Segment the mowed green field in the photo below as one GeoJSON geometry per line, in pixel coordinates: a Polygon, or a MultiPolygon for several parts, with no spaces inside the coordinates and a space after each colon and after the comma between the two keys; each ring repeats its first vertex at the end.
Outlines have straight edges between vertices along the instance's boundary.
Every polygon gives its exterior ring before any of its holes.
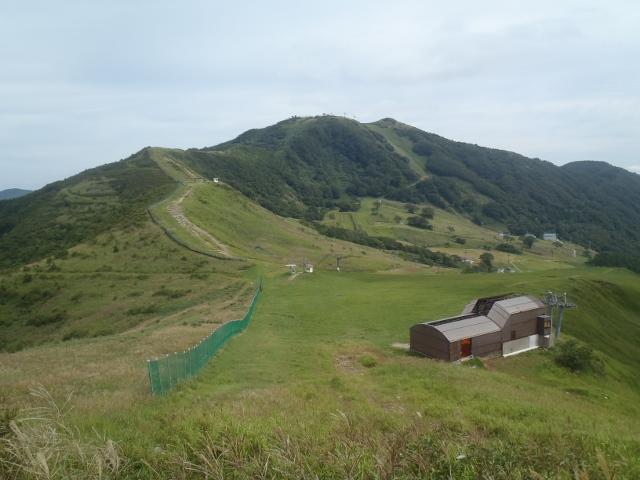
{"type": "MultiPolygon", "coordinates": [[[[434,229],[430,230],[417,228],[407,225],[407,220],[412,214],[408,213],[404,203],[382,199],[364,198],[358,211],[354,212],[331,211],[325,216],[324,223],[352,230],[361,230],[372,236],[385,236],[428,247],[445,253],[454,254],[476,261],[482,253],[506,241],[498,236],[496,229],[501,230],[497,225],[493,229],[477,225],[467,218],[446,210],[434,208],[434,218],[429,220],[434,229]],[[464,244],[457,243],[456,239],[464,239],[464,244]]],[[[496,250],[492,250],[497,266],[515,266],[520,269],[533,270],[583,265],[587,259],[582,255],[584,248],[567,242],[561,246],[556,246],[550,241],[536,240],[530,249],[523,246],[521,241],[515,238],[510,242],[522,251],[521,255],[508,254],[496,250]]],[[[416,216],[425,205],[418,205],[416,216]]]]}
{"type": "Polygon", "coordinates": [[[442,478],[451,470],[453,478],[476,478],[489,471],[492,478],[534,478],[532,471],[546,478],[572,478],[576,471],[601,479],[601,462],[630,479],[640,473],[640,417],[638,371],[640,323],[640,287],[636,276],[621,271],[580,268],[567,277],[566,270],[546,271],[542,274],[466,275],[455,272],[423,273],[323,272],[300,276],[291,282],[285,274],[268,277],[256,318],[247,331],[229,343],[196,380],[185,383],[171,395],[82,422],[85,427],[99,425],[112,438],[120,439],[128,455],[143,455],[147,461],[179,475],[196,466],[214,477],[255,478],[264,470],[278,478],[414,478],[442,478]],[[568,290],[581,307],[567,314],[565,333],[590,342],[606,354],[606,375],[572,374],[554,364],[551,352],[537,351],[510,358],[485,361],[485,369],[444,363],[406,354],[391,344],[408,342],[408,329],[414,323],[457,313],[470,298],[507,291],[540,294],[549,288],[568,290]]]}
{"type": "MultiPolygon", "coordinates": [[[[392,254],[324,237],[295,220],[275,216],[224,184],[192,183],[192,194],[182,202],[188,219],[226,245],[238,260],[214,260],[180,248],[149,222],[71,249],[67,258],[41,262],[1,280],[15,303],[34,289],[58,286],[53,295],[28,307],[30,316],[65,307],[67,317],[38,331],[37,347],[0,355],[0,377],[5,405],[37,405],[25,399],[29,386],[43,384],[61,404],[74,391],[65,423],[79,431],[79,445],[103,445],[106,437],[116,442],[81,456],[69,448],[59,472],[76,472],[79,478],[97,477],[95,459],[107,458],[102,468],[113,478],[457,478],[640,478],[640,342],[640,277],[623,270],[584,267],[580,258],[533,251],[519,258],[522,272],[507,274],[465,274],[458,270],[427,267],[405,261],[392,254]],[[407,344],[410,325],[459,313],[471,298],[508,292],[541,295],[548,290],[566,291],[579,308],[568,312],[563,332],[593,346],[605,361],[604,374],[574,374],[556,365],[553,352],[539,350],[517,356],[463,364],[447,364],[412,355],[395,344],[407,344]],[[195,379],[184,383],[166,397],[152,398],[148,390],[145,359],[192,345],[222,322],[239,317],[248,302],[252,281],[262,274],[266,283],[254,320],[246,331],[229,342],[195,379]],[[288,275],[285,263],[300,262],[304,256],[317,266],[313,274],[288,275]],[[336,256],[344,257],[341,272],[335,270],[336,256]],[[64,337],[75,330],[85,334],[64,337]]],[[[455,234],[468,234],[470,246],[441,246],[457,253],[496,235],[448,212],[436,211],[436,232],[454,223],[455,234]]],[[[371,234],[401,236],[388,223],[372,219],[366,203],[355,215],[371,234]]],[[[16,336],[34,328],[21,320],[9,324],[16,336]]],[[[10,312],[14,303],[4,303],[2,311],[10,312]]]]}

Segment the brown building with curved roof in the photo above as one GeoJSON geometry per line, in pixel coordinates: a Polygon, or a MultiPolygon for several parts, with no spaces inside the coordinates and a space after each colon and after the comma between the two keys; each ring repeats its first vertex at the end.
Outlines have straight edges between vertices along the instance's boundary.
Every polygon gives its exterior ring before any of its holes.
{"type": "Polygon", "coordinates": [[[410,328],[410,350],[427,356],[448,361],[453,361],[472,356],[502,355],[507,356],[543,346],[549,346],[551,339],[551,318],[545,315],[546,306],[539,300],[530,296],[515,296],[503,295],[472,300],[464,309],[461,315],[430,322],[416,324],[410,328]]]}

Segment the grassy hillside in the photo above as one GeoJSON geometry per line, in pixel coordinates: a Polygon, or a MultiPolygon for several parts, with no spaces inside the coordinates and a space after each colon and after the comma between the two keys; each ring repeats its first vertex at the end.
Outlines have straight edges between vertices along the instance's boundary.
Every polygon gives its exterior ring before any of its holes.
{"type": "Polygon", "coordinates": [[[145,149],[127,160],[88,171],[64,181],[50,185],[32,195],[0,204],[0,268],[56,254],[119,223],[135,220],[151,202],[165,197],[188,168],[188,177],[219,178],[272,212],[285,216],[321,221],[330,210],[354,211],[359,197],[385,198],[405,202],[424,203],[465,217],[477,224],[508,229],[514,235],[530,233],[540,236],[545,231],[556,231],[561,238],[604,253],[613,252],[600,258],[600,263],[638,268],[636,254],[640,241],[640,177],[602,162],[578,162],[560,167],[513,153],[452,141],[390,119],[364,124],[341,117],[322,116],[301,118],[294,117],[266,128],[248,131],[231,141],[210,148],[182,150],[145,149]],[[38,228],[45,233],[34,238],[38,228]]]}
{"type": "Polygon", "coordinates": [[[415,203],[429,202],[432,206],[457,212],[479,224],[502,225],[517,236],[529,232],[539,236],[546,231],[557,232],[563,239],[601,251],[614,251],[633,256],[640,243],[640,176],[601,162],[578,162],[560,167],[513,153],[449,140],[390,119],[365,124],[339,117],[323,116],[290,119],[266,128],[246,132],[232,141],[200,150],[192,149],[174,154],[183,162],[207,178],[219,177],[265,207],[281,215],[320,220],[330,209],[353,210],[354,198],[366,196],[381,197],[415,203]]]}
{"type": "MultiPolygon", "coordinates": [[[[605,467],[621,478],[634,478],[640,471],[640,429],[628,419],[638,418],[639,384],[634,380],[638,365],[639,294],[637,277],[621,271],[584,268],[531,274],[469,276],[451,271],[435,274],[352,272],[326,272],[298,277],[291,282],[285,274],[270,275],[255,321],[245,333],[231,342],[197,379],[165,398],[145,401],[139,394],[124,397],[133,403],[114,410],[112,402],[87,402],[95,393],[81,390],[75,400],[76,412],[69,419],[88,434],[93,428],[118,441],[123,475],[141,478],[209,477],[252,478],[263,475],[285,478],[321,477],[392,478],[432,477],[475,478],[488,474],[493,478],[573,478],[577,471],[585,478],[602,478],[605,467]],[[458,312],[470,297],[508,290],[540,294],[549,288],[567,289],[580,306],[567,317],[565,333],[593,343],[607,362],[604,376],[571,373],[555,365],[552,353],[540,351],[468,366],[446,364],[412,356],[392,347],[393,342],[406,343],[410,324],[458,312]],[[605,329],[601,318],[604,310],[609,312],[605,329]]],[[[26,371],[23,351],[10,358],[14,372],[26,371]]],[[[52,347],[32,351],[42,360],[56,351],[52,347]]],[[[101,343],[99,352],[106,356],[107,343],[101,343]]],[[[109,392],[108,384],[98,390],[109,392]]]]}
{"type": "Polygon", "coordinates": [[[221,177],[228,183],[274,212],[287,216],[318,218],[323,208],[338,204],[350,196],[387,195],[396,189],[408,185],[418,178],[407,159],[397,154],[384,138],[354,121],[333,117],[314,117],[310,118],[293,118],[264,129],[248,131],[232,141],[211,148],[185,151],[181,160],[208,177],[221,177]]]}
{"type": "MultiPolygon", "coordinates": [[[[640,382],[640,282],[637,275],[621,269],[587,267],[576,245],[537,241],[528,249],[518,237],[509,242],[496,236],[506,222],[495,219],[484,225],[454,201],[436,207],[428,189],[416,197],[418,213],[409,213],[399,192],[419,191],[436,176],[413,139],[389,121],[368,125],[324,117],[290,120],[266,130],[248,132],[234,141],[202,152],[149,148],[126,161],[90,171],[17,201],[0,202],[0,218],[7,222],[0,244],[4,269],[0,283],[0,478],[375,478],[583,478],[637,478],[640,474],[640,382]],[[446,364],[406,353],[410,325],[458,313],[471,298],[510,291],[540,296],[550,289],[566,293],[579,307],[567,313],[563,335],[591,346],[604,365],[601,372],[572,373],[556,363],[557,350],[529,352],[515,357],[446,364]],[[257,276],[265,276],[265,288],[253,322],[245,332],[229,342],[198,376],[164,398],[150,397],[145,359],[186,349],[226,321],[242,316],[257,276]],[[285,205],[285,211],[352,232],[476,260],[490,250],[496,266],[510,267],[514,274],[476,273],[415,263],[402,248],[385,251],[320,235],[310,222],[275,214],[285,205]],[[14,410],[52,399],[62,406],[71,392],[70,409],[14,410]],[[303,257],[315,265],[314,274],[289,275],[286,263],[302,263],[303,257]],[[429,230],[407,224],[425,207],[433,209],[429,230]],[[497,250],[505,242],[522,250],[520,254],[497,250]],[[357,181],[379,178],[363,190],[357,190],[357,181]],[[27,393],[35,384],[44,387],[36,398],[27,393]],[[208,176],[221,176],[222,183],[207,181],[208,176]]],[[[446,185],[478,205],[490,205],[493,197],[469,179],[442,176],[434,185],[446,185]]]]}
{"type": "Polygon", "coordinates": [[[92,239],[97,235],[115,228],[138,223],[146,219],[146,205],[165,196],[174,188],[174,183],[149,156],[149,151],[143,150],[128,159],[86,171],[62,181],[53,183],[25,197],[0,202],[0,269],[20,265],[52,255],[59,256],[64,255],[67,249],[79,243],[92,239]]]}
{"type": "MultiPolygon", "coordinates": [[[[261,476],[284,478],[395,478],[432,477],[475,478],[490,471],[492,478],[573,478],[577,471],[585,478],[601,478],[607,468],[623,478],[632,478],[640,472],[640,431],[630,418],[638,418],[640,352],[636,340],[640,332],[640,285],[636,275],[619,270],[584,267],[540,254],[540,261],[529,263],[530,273],[466,275],[455,269],[426,269],[386,253],[327,238],[293,220],[276,216],[225,185],[196,182],[183,206],[188,219],[226,244],[240,261],[216,260],[180,248],[152,223],[131,227],[73,248],[66,259],[40,262],[8,277],[3,285],[21,291],[60,283],[59,292],[34,310],[53,311],[59,305],[69,306],[68,320],[28,334],[48,336],[42,345],[0,355],[0,378],[7,405],[35,405],[25,394],[29,385],[40,382],[60,401],[73,390],[73,409],[63,421],[80,429],[78,440],[90,452],[95,431],[118,442],[116,478],[253,478],[261,476]],[[455,366],[412,356],[392,345],[406,343],[411,324],[457,313],[470,298],[509,290],[540,295],[548,289],[567,291],[580,308],[568,313],[564,332],[594,346],[605,362],[604,375],[571,373],[555,364],[553,352],[536,351],[515,357],[455,366]],[[266,288],[255,319],[247,331],[229,343],[196,380],[186,383],[164,399],[149,398],[145,358],[185,348],[226,320],[239,316],[248,299],[249,283],[259,272],[266,276],[266,288]],[[306,256],[319,267],[313,275],[289,276],[283,264],[290,257],[306,256]],[[334,271],[332,256],[349,254],[341,272],[334,271]],[[65,339],[64,332],[87,328],[87,334],[65,339]],[[74,307],[69,297],[80,294],[74,307]]],[[[438,210],[433,220],[436,230],[451,223],[473,241],[491,241],[491,232],[438,210]]],[[[392,228],[373,219],[366,199],[362,210],[353,213],[360,228],[392,228]]],[[[70,463],[60,471],[90,473],[94,467],[67,453],[70,463]]],[[[29,327],[24,324],[9,327],[23,338],[29,327]]],[[[395,213],[405,207],[391,202],[381,207],[395,213]]],[[[424,242],[445,240],[426,236],[424,242]]]]}
{"type": "Polygon", "coordinates": [[[581,265],[585,263],[584,250],[581,246],[568,243],[557,245],[550,241],[536,240],[530,248],[524,245],[521,238],[514,237],[506,240],[498,236],[498,232],[476,224],[464,216],[445,210],[435,208],[433,217],[429,219],[430,229],[417,228],[407,224],[408,218],[417,216],[426,205],[415,205],[417,213],[408,213],[406,204],[390,200],[363,198],[357,211],[350,212],[330,211],[322,223],[356,231],[363,231],[369,235],[394,238],[410,244],[419,245],[477,262],[482,253],[489,251],[494,255],[497,267],[512,267],[518,269],[533,270],[568,267],[572,265],[581,265]],[[509,243],[522,254],[511,254],[495,249],[501,244],[509,243]]]}
{"type": "Polygon", "coordinates": [[[406,194],[405,199],[425,197],[438,206],[451,205],[480,222],[495,221],[507,224],[514,234],[534,233],[539,236],[545,231],[554,231],[564,238],[583,245],[592,245],[599,250],[632,251],[637,248],[640,237],[640,176],[602,162],[575,162],[561,167],[536,159],[530,159],[514,153],[449,140],[390,119],[385,119],[371,125],[375,130],[391,140],[403,138],[403,151],[411,149],[413,161],[422,164],[428,173],[439,180],[435,182],[426,180],[417,184],[413,194],[406,194]],[[469,187],[482,198],[470,193],[469,187]]]}
{"type": "Polygon", "coordinates": [[[81,244],[71,249],[66,258],[37,262],[13,273],[6,273],[0,281],[0,350],[13,351],[47,342],[106,336],[126,331],[143,323],[216,298],[215,291],[226,286],[239,288],[242,283],[236,267],[182,250],[152,225],[148,224],[100,235],[93,242],[81,244]]]}

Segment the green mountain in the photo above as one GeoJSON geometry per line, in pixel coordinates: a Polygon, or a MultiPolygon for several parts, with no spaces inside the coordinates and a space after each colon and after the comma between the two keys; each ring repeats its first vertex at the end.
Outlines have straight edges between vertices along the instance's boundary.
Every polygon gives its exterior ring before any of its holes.
{"type": "Polygon", "coordinates": [[[383,197],[409,202],[428,202],[437,207],[451,209],[472,219],[477,223],[503,227],[518,236],[529,232],[541,237],[544,232],[556,232],[561,238],[605,252],[615,252],[619,255],[633,254],[640,245],[640,176],[602,162],[574,162],[560,167],[545,161],[529,158],[510,152],[449,140],[390,119],[364,124],[343,118],[323,116],[308,118],[292,118],[266,128],[246,132],[232,141],[210,148],[188,150],[179,154],[181,160],[208,177],[220,177],[270,210],[285,216],[303,217],[314,220],[322,218],[326,210],[336,207],[348,210],[353,198],[366,196],[383,197]]]}
{"type": "MultiPolygon", "coordinates": [[[[333,116],[289,120],[265,129],[250,131],[218,147],[189,150],[146,148],[123,161],[92,169],[21,198],[0,203],[0,478],[366,478],[640,478],[640,434],[640,387],[640,281],[632,271],[589,266],[576,244],[498,236],[496,231],[557,229],[564,237],[586,231],[585,241],[619,241],[619,251],[599,256],[597,262],[627,262],[626,249],[634,244],[636,179],[608,165],[588,162],[562,167],[504,152],[452,142],[391,120],[363,124],[333,116]],[[557,348],[502,358],[475,358],[458,365],[433,361],[405,351],[411,325],[457,314],[470,299],[516,291],[540,297],[548,291],[565,292],[578,308],[567,310],[557,348]],[[193,377],[164,397],[151,397],[147,359],[185,353],[228,321],[243,317],[259,278],[265,281],[254,319],[193,377]],[[555,205],[577,205],[583,198],[593,212],[576,212],[574,232],[555,222],[555,205]],[[604,231],[611,221],[620,221],[620,231],[604,231]],[[302,273],[300,265],[313,263],[313,273],[302,273]],[[552,192],[536,196],[547,180],[552,192]],[[483,269],[470,268],[484,258],[483,269]]],[[[179,379],[187,365],[176,363],[164,374],[179,379]]]]}
{"type": "Polygon", "coordinates": [[[52,255],[65,255],[68,248],[112,229],[117,225],[135,223],[144,218],[146,206],[167,194],[174,188],[175,182],[161,170],[157,163],[151,160],[146,149],[126,159],[86,171],[67,179],[50,184],[27,196],[0,202],[0,268],[25,263],[52,255]]]}
{"type": "Polygon", "coordinates": [[[418,175],[411,167],[408,159],[395,151],[382,135],[354,121],[335,117],[315,117],[311,118],[292,118],[267,128],[247,131],[231,142],[200,150],[187,150],[180,158],[208,177],[218,176],[264,206],[284,216],[319,218],[323,209],[339,205],[350,197],[365,196],[390,196],[419,179],[418,175]]]}
{"type": "Polygon", "coordinates": [[[585,245],[590,243],[600,249],[634,249],[640,239],[640,176],[602,162],[574,162],[560,167],[538,159],[532,159],[513,153],[449,140],[390,120],[376,122],[399,136],[410,140],[412,151],[424,159],[425,169],[451,186],[450,191],[434,192],[427,180],[416,186],[416,190],[427,192],[427,198],[439,204],[445,203],[482,221],[494,221],[506,224],[514,234],[530,232],[540,236],[544,231],[557,232],[560,237],[585,245]],[[484,201],[471,202],[465,192],[465,185],[484,196],[484,201]]]}
{"type": "MultiPolygon", "coordinates": [[[[559,167],[550,163],[509,152],[449,140],[390,119],[367,124],[340,117],[319,116],[302,118],[294,117],[262,129],[249,130],[233,140],[213,147],[183,150],[162,150],[163,154],[207,178],[218,177],[264,207],[282,216],[321,222],[327,212],[335,208],[344,211],[357,209],[358,199],[364,197],[383,197],[404,202],[425,203],[465,216],[478,224],[508,230],[513,234],[556,232],[561,238],[603,252],[599,263],[636,266],[635,253],[640,245],[640,176],[602,162],[576,162],[559,167]]],[[[145,149],[124,161],[90,170],[62,182],[56,182],[25,198],[0,203],[0,267],[62,253],[67,248],[120,222],[139,218],[148,204],[166,194],[175,182],[149,157],[149,150],[145,149]]]]}
{"type": "Polygon", "coordinates": [[[11,189],[7,189],[0,191],[0,200],[5,200],[9,199],[16,198],[26,195],[32,191],[28,190],[16,188],[9,188],[11,189]]]}

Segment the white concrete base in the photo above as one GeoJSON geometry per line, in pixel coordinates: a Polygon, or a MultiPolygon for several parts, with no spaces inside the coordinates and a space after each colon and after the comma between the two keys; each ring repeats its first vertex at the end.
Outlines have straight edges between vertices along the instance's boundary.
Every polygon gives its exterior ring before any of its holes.
{"type": "Polygon", "coordinates": [[[503,357],[514,355],[538,348],[539,344],[539,335],[536,334],[514,340],[503,343],[503,357]]]}

